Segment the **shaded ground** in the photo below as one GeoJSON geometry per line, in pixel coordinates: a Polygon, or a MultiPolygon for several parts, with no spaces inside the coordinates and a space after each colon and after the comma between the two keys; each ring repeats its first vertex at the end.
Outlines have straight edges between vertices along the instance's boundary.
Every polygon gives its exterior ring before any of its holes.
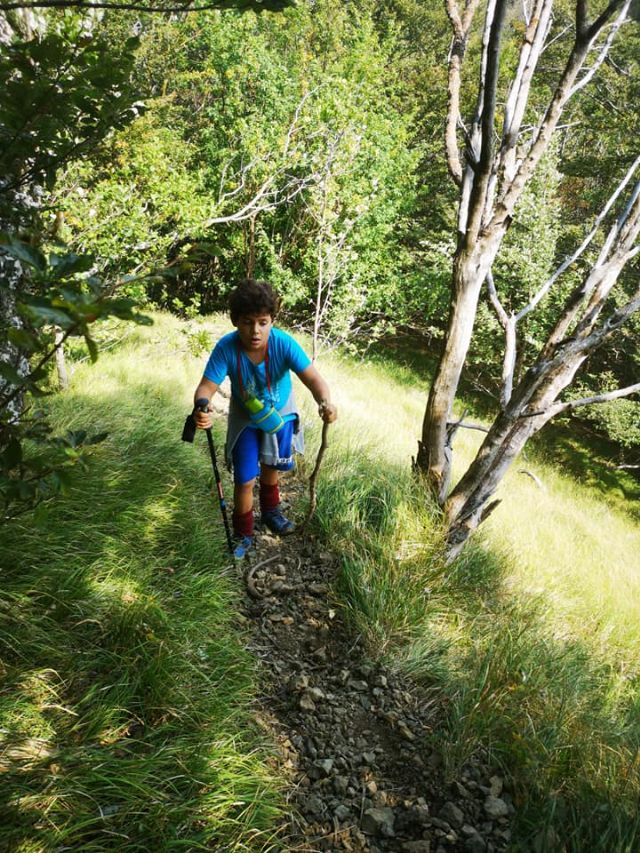
{"type": "MultiPolygon", "coordinates": [[[[410,851],[424,853],[504,851],[508,846],[514,809],[502,781],[478,756],[450,785],[444,782],[441,757],[431,747],[429,734],[437,723],[437,709],[398,675],[369,660],[359,637],[353,635],[332,598],[331,588],[338,571],[338,559],[332,554],[321,550],[312,538],[296,536],[281,540],[261,534],[257,550],[243,568],[249,579],[245,616],[250,633],[250,648],[263,661],[265,686],[257,712],[258,719],[280,746],[280,771],[289,778],[291,811],[283,831],[285,850],[410,851]]],[[[289,492],[303,488],[295,483],[289,492]]]]}

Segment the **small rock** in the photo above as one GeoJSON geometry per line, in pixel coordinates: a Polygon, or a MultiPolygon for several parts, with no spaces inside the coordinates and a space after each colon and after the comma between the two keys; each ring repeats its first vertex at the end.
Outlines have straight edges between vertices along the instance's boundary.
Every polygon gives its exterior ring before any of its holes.
{"type": "Polygon", "coordinates": [[[333,781],[334,791],[339,795],[343,795],[346,793],[349,786],[349,782],[348,777],[344,776],[336,776],[333,781]]]}
{"type": "Polygon", "coordinates": [[[428,806],[424,803],[418,803],[412,807],[411,811],[412,815],[419,824],[423,826],[430,823],[430,815],[428,806]]]}
{"type": "Polygon", "coordinates": [[[326,698],[325,692],[320,689],[316,687],[312,687],[306,691],[310,697],[314,701],[320,701],[326,698]]]}
{"type": "Polygon", "coordinates": [[[369,765],[374,765],[376,761],[376,756],[374,752],[362,752],[362,763],[369,765]]]}
{"type": "Polygon", "coordinates": [[[309,685],[309,677],[305,674],[301,674],[291,678],[290,683],[290,687],[292,690],[299,691],[305,690],[309,685]]]}
{"type": "Polygon", "coordinates": [[[473,834],[466,838],[464,849],[466,853],[485,853],[487,846],[486,842],[478,832],[475,829],[473,834]]]}
{"type": "Polygon", "coordinates": [[[315,761],[309,770],[309,776],[314,779],[321,779],[329,776],[333,767],[334,760],[330,758],[325,759],[319,759],[315,761]]]}
{"type": "Polygon", "coordinates": [[[416,736],[408,727],[403,721],[399,721],[397,725],[398,730],[402,737],[410,741],[414,741],[416,736]]]}
{"type": "Polygon", "coordinates": [[[471,799],[472,797],[468,789],[461,783],[456,781],[452,786],[453,791],[459,796],[465,799],[471,799]]]}
{"type": "Polygon", "coordinates": [[[506,802],[499,798],[490,795],[485,799],[484,808],[488,816],[494,819],[508,816],[509,810],[506,802]]]}
{"type": "Polygon", "coordinates": [[[341,822],[348,820],[351,816],[351,811],[345,804],[341,804],[334,810],[334,814],[337,820],[341,822]]]}
{"type": "Polygon", "coordinates": [[[304,811],[308,814],[315,816],[321,816],[324,811],[324,805],[320,799],[315,796],[310,796],[306,801],[304,805],[304,811]]]}
{"type": "Polygon", "coordinates": [[[489,780],[490,784],[490,794],[494,797],[499,798],[502,792],[504,783],[502,778],[494,774],[489,780]]]}
{"type": "Polygon", "coordinates": [[[430,853],[431,845],[429,840],[417,840],[407,842],[402,846],[402,850],[405,853],[430,853]]]}
{"type": "Polygon", "coordinates": [[[300,698],[299,703],[299,707],[304,711],[314,711],[316,708],[316,706],[308,691],[305,691],[300,698]]]}
{"type": "Polygon", "coordinates": [[[364,692],[368,691],[369,687],[368,683],[366,681],[353,679],[349,681],[348,685],[350,688],[359,692],[364,692]]]}
{"type": "Polygon", "coordinates": [[[392,808],[370,808],[365,811],[361,823],[361,828],[366,834],[375,836],[382,835],[389,837],[393,837],[394,833],[394,822],[395,816],[392,808]]]}
{"type": "Polygon", "coordinates": [[[440,817],[454,827],[461,827],[464,822],[464,815],[460,808],[459,808],[452,802],[447,802],[440,811],[440,817]]]}

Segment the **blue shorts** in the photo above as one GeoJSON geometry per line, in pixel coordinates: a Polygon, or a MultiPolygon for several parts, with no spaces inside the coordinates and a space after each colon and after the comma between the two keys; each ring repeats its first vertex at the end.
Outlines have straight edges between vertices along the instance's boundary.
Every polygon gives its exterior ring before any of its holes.
{"type": "MultiPolygon", "coordinates": [[[[251,427],[245,427],[237,438],[232,454],[234,477],[234,483],[241,484],[251,481],[260,473],[260,449],[261,437],[266,434],[258,429],[251,427]]],[[[275,434],[278,444],[279,457],[283,460],[280,464],[273,466],[276,470],[283,471],[292,470],[294,463],[292,453],[292,443],[295,424],[295,420],[286,421],[281,429],[275,434]]]]}

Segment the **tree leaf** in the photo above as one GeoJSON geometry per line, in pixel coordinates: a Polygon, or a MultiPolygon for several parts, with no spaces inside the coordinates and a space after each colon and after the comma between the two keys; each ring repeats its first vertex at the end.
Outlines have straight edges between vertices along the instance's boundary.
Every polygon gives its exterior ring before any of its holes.
{"type": "Polygon", "coordinates": [[[74,253],[70,253],[62,255],[52,253],[49,257],[49,264],[53,273],[53,277],[57,279],[63,278],[75,274],[88,271],[92,266],[94,262],[93,258],[88,255],[78,255],[74,253]]]}
{"type": "Polygon", "coordinates": [[[46,268],[46,261],[45,257],[41,251],[7,233],[2,233],[0,236],[0,243],[9,255],[35,269],[39,272],[44,272],[46,268]]]}
{"type": "Polygon", "coordinates": [[[2,456],[5,469],[9,469],[10,470],[18,466],[22,461],[22,448],[20,443],[17,438],[12,438],[3,452],[2,456]]]}
{"type": "Polygon", "coordinates": [[[98,347],[94,339],[87,334],[85,334],[85,340],[89,353],[91,361],[94,363],[98,360],[98,347]]]}

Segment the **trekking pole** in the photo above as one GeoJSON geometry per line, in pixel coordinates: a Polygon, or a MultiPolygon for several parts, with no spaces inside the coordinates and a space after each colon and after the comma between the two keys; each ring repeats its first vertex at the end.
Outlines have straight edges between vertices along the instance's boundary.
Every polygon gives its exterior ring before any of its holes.
{"type": "MultiPolygon", "coordinates": [[[[219,500],[229,551],[233,554],[234,551],[228,517],[226,504],[223,491],[222,482],[218,466],[215,447],[212,436],[211,428],[206,428],[206,433],[219,500]]],[[[193,442],[195,434],[195,421],[192,414],[187,419],[183,433],[182,439],[186,441],[193,442]]],[[[206,413],[208,409],[209,400],[205,398],[201,398],[196,401],[195,408],[200,411],[206,413]]]]}

